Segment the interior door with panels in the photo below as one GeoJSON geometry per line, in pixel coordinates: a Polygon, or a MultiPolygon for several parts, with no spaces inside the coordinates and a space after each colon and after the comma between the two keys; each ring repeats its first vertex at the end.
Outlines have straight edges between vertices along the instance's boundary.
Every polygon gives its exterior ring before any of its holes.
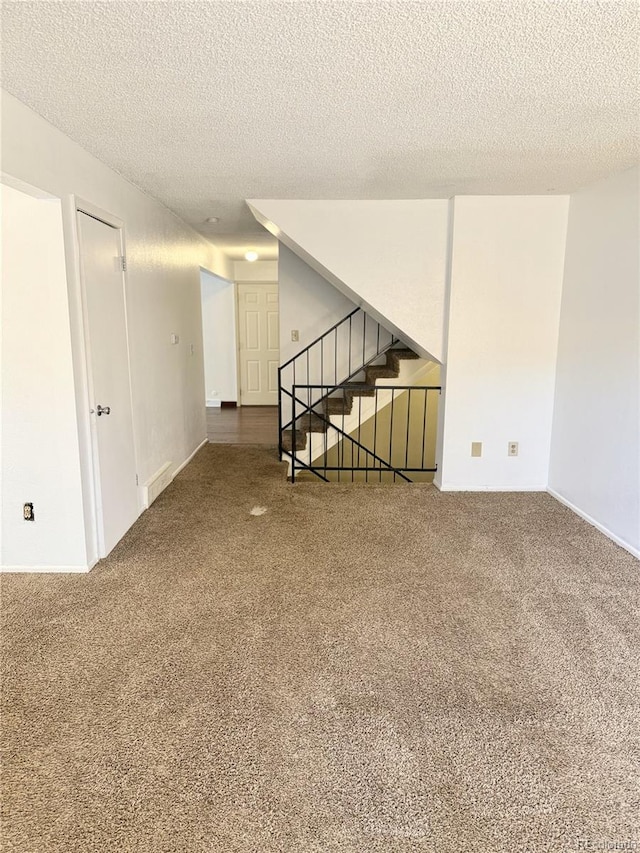
{"type": "Polygon", "coordinates": [[[240,404],[245,405],[277,405],[277,374],[279,362],[279,318],[278,283],[238,283],[239,372],[240,376],[240,404]]]}

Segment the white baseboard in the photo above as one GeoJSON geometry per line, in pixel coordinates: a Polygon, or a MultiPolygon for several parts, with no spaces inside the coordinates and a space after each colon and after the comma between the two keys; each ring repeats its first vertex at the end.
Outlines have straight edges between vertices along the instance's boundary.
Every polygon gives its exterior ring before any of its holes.
{"type": "Polygon", "coordinates": [[[143,486],[143,504],[145,509],[148,509],[161,493],[171,482],[174,475],[171,470],[171,463],[169,460],[155,472],[143,486]]]}
{"type": "Polygon", "coordinates": [[[449,484],[443,485],[434,479],[433,483],[441,492],[498,492],[505,493],[510,492],[514,493],[523,492],[547,492],[547,485],[538,484],[512,486],[498,485],[480,485],[458,484],[449,484]]]}
{"type": "Polygon", "coordinates": [[[640,558],[640,549],[636,548],[614,533],[585,512],[573,504],[552,488],[547,488],[548,493],[554,498],[590,524],[621,547],[626,550],[639,560],[640,558]]]}
{"type": "Polygon", "coordinates": [[[219,399],[215,399],[211,400],[207,399],[206,402],[206,407],[221,407],[221,402],[223,402],[219,399]]]}
{"type": "Polygon", "coordinates": [[[141,488],[142,494],[143,508],[140,514],[151,506],[151,505],[173,480],[178,473],[189,463],[203,446],[208,443],[208,439],[204,438],[190,454],[175,470],[171,470],[171,462],[166,462],[141,488]]]}
{"type": "Polygon", "coordinates": [[[0,573],[88,573],[93,566],[0,566],[0,573]]]}
{"type": "Polygon", "coordinates": [[[173,473],[173,478],[181,471],[186,467],[199,451],[203,447],[208,443],[208,439],[206,438],[201,441],[201,442],[192,452],[188,457],[173,473]]]}

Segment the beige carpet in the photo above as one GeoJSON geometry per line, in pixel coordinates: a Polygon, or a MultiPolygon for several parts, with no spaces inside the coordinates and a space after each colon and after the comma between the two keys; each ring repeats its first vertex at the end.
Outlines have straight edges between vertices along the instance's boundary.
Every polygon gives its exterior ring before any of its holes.
{"type": "Polygon", "coordinates": [[[5,576],[2,580],[4,629],[3,790],[4,850],[25,853],[174,853],[335,853],[577,851],[581,842],[640,841],[639,563],[545,494],[440,494],[430,486],[289,486],[272,449],[207,446],[147,512],[108,559],[86,576],[5,576]]]}

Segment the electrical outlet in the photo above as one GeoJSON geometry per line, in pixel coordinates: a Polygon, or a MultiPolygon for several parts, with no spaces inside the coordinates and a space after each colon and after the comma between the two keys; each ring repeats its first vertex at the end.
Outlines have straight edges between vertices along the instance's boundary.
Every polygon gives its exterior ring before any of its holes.
{"type": "Polygon", "coordinates": [[[299,342],[299,330],[295,329],[297,330],[291,330],[291,341],[294,342],[299,342]]]}
{"type": "Polygon", "coordinates": [[[471,457],[482,457],[482,442],[471,442],[471,457]]]}
{"type": "Polygon", "coordinates": [[[33,521],[35,520],[33,503],[29,502],[23,504],[23,519],[26,521],[33,521]]]}
{"type": "Polygon", "coordinates": [[[518,442],[513,442],[513,441],[508,443],[508,456],[513,457],[518,456],[518,442]]]}

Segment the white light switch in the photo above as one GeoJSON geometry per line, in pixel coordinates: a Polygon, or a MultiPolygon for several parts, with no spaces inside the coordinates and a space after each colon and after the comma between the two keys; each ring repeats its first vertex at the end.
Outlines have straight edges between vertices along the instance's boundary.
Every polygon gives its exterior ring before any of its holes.
{"type": "Polygon", "coordinates": [[[171,345],[175,345],[179,343],[179,335],[172,333],[171,336],[171,345]]]}

